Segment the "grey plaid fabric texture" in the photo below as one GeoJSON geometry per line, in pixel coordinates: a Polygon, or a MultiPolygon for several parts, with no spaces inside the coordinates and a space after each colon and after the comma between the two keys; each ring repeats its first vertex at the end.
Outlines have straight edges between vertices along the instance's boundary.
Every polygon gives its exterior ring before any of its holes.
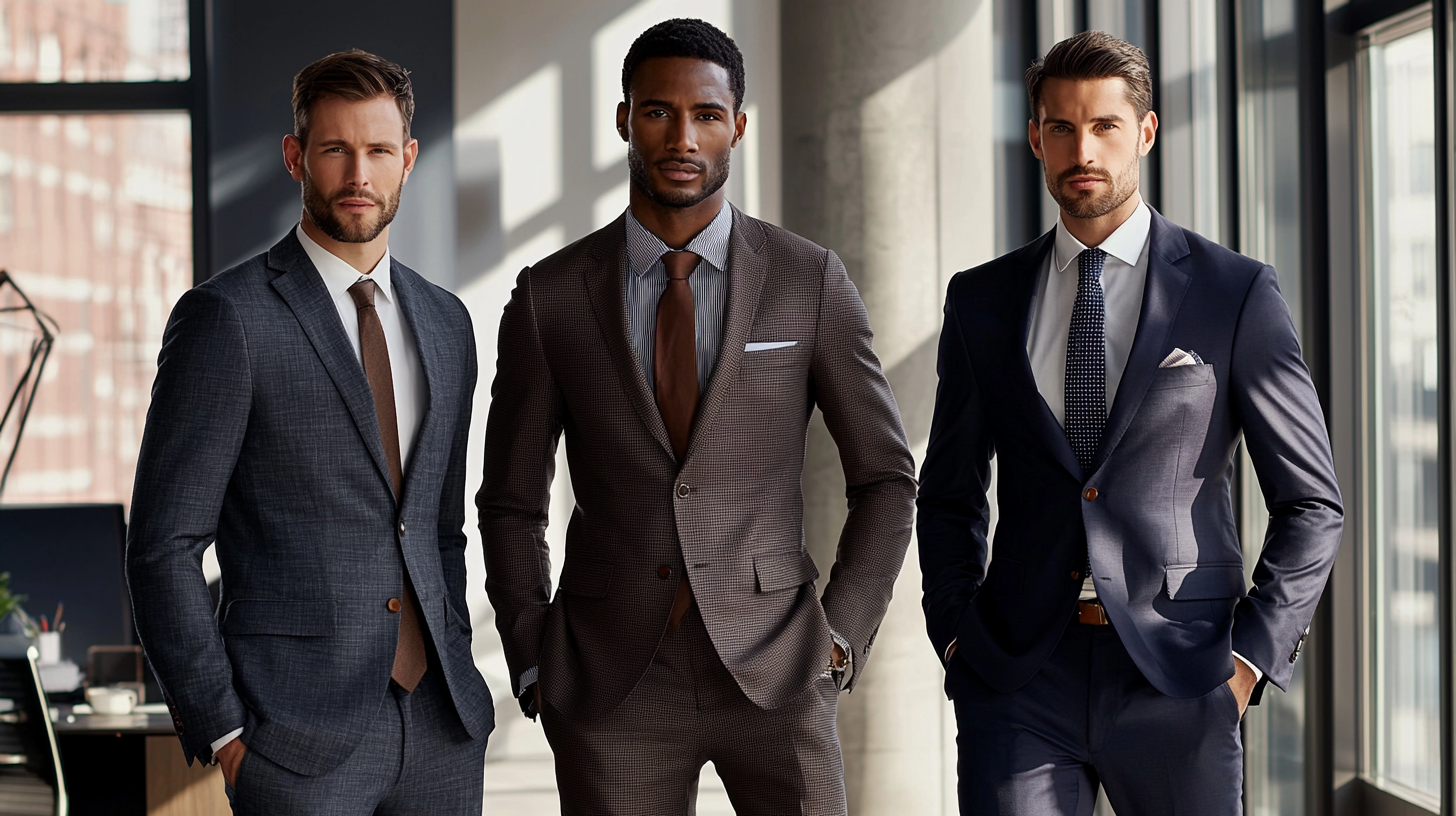
{"type": "Polygon", "coordinates": [[[1065,430],[1085,477],[1090,477],[1107,418],[1105,325],[1104,298],[1100,280],[1106,253],[1099,248],[1089,248],[1080,253],[1078,288],[1072,314],[1066,361],[1065,382],[1065,430]]]}
{"type": "MultiPolygon", "coordinates": [[[[701,260],[688,281],[694,297],[697,363],[700,390],[705,392],[719,355],[728,290],[727,262],[732,224],[732,208],[725,203],[718,216],[683,249],[701,256],[701,260]]],[[[641,364],[649,387],[654,388],[654,332],[658,302],[667,284],[667,276],[661,257],[671,249],[638,222],[629,211],[625,215],[628,263],[625,278],[628,326],[633,348],[641,364]]]]}
{"type": "Polygon", "coordinates": [[[246,752],[237,775],[237,788],[225,788],[235,816],[479,816],[481,812],[486,739],[473,739],[462,727],[438,672],[427,673],[412,694],[393,684],[354,751],[342,765],[318,776],[304,776],[274,762],[257,749],[246,752]]]}
{"type": "Polygon", "coordinates": [[[703,394],[685,457],[679,465],[628,331],[624,218],[523,271],[504,311],[485,447],[483,485],[477,497],[490,595],[513,679],[537,665],[544,702],[564,715],[586,720],[610,714],[647,672],[663,634],[678,581],[685,570],[713,648],[748,700],[768,710],[795,700],[815,683],[831,652],[830,623],[855,650],[857,677],[862,676],[909,539],[915,483],[897,406],[872,347],[867,314],[838,257],[821,247],[734,210],[726,272],[728,290],[718,362],[703,394]],[[818,571],[803,545],[802,471],[808,419],[817,406],[837,442],[846,477],[849,512],[830,580],[821,598],[814,591],[818,571]],[[557,444],[564,433],[575,503],[566,535],[566,558],[555,596],[544,533],[557,444]],[[763,351],[746,351],[747,343],[787,343],[763,351]]]}
{"type": "Polygon", "coordinates": [[[700,773],[705,762],[712,761],[739,816],[783,816],[788,813],[833,816],[847,812],[843,768],[836,723],[837,692],[830,678],[822,678],[783,707],[766,712],[748,700],[717,656],[696,608],[691,608],[677,631],[665,637],[646,673],[628,697],[607,716],[586,722],[564,715],[548,704],[541,721],[554,753],[564,816],[674,816],[694,814],[700,773]]]}

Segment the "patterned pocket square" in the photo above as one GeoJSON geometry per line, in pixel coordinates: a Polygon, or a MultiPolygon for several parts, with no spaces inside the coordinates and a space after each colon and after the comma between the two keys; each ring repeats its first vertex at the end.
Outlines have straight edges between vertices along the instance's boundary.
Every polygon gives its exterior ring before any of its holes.
{"type": "Polygon", "coordinates": [[[798,341],[771,341],[767,342],[747,342],[745,348],[745,352],[763,351],[789,347],[796,345],[798,341]]]}
{"type": "Polygon", "coordinates": [[[1202,365],[1203,362],[1196,352],[1183,350],[1175,348],[1160,364],[1158,368],[1167,368],[1191,365],[1202,365]]]}

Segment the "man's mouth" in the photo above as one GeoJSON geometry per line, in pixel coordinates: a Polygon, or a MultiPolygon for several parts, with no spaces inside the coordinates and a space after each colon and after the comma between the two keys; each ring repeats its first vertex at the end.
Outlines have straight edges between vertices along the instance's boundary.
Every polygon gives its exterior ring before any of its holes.
{"type": "Polygon", "coordinates": [[[693,163],[681,162],[662,162],[657,165],[660,172],[669,179],[676,181],[691,181],[703,172],[703,168],[693,163]]]}
{"type": "Polygon", "coordinates": [[[376,202],[369,199],[357,197],[347,197],[336,201],[336,206],[348,213],[359,214],[363,213],[377,206],[376,202]]]}

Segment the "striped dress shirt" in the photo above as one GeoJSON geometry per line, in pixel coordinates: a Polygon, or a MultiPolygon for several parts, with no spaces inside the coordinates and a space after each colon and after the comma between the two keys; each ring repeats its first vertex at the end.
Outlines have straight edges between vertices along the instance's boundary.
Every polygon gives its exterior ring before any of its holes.
{"type": "MultiPolygon", "coordinates": [[[[719,356],[728,289],[727,272],[729,243],[732,227],[732,210],[725,200],[720,212],[684,249],[700,256],[701,260],[688,281],[694,297],[697,369],[701,394],[705,392],[719,356]]],[[[636,220],[629,209],[625,216],[627,264],[625,292],[629,335],[632,347],[641,363],[649,387],[655,392],[653,369],[657,304],[667,284],[666,271],[661,259],[664,254],[673,250],[636,220]]]]}

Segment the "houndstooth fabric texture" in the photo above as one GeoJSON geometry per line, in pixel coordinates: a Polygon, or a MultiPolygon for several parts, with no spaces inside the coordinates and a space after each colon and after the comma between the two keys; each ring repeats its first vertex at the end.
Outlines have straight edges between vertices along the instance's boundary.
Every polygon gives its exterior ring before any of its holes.
{"type": "Polygon", "coordinates": [[[555,757],[562,812],[568,816],[606,816],[610,814],[672,816],[694,814],[701,768],[712,761],[737,814],[833,816],[846,813],[846,798],[836,720],[837,694],[832,678],[824,677],[782,708],[765,711],[747,699],[716,654],[696,608],[692,608],[674,633],[666,636],[639,684],[609,716],[586,722],[563,715],[548,704],[541,720],[555,757]]]}
{"type": "Polygon", "coordinates": [[[718,361],[700,404],[686,455],[678,462],[627,330],[625,226],[623,218],[522,272],[502,318],[496,376],[486,434],[483,485],[477,497],[490,595],[513,679],[537,666],[546,704],[573,717],[603,716],[617,706],[646,672],[663,634],[677,585],[685,570],[714,649],[747,698],[764,709],[792,701],[815,683],[832,650],[830,625],[852,645],[860,678],[908,545],[915,489],[914,472],[894,397],[878,363],[865,308],[834,253],[734,210],[728,262],[729,293],[718,361]],[[821,597],[814,592],[818,571],[804,546],[801,478],[808,420],[817,406],[840,450],[849,507],[835,565],[821,597]],[[566,534],[566,557],[554,598],[545,529],[557,444],[564,432],[575,504],[566,534]]]}
{"type": "Polygon", "coordinates": [[[1107,252],[1099,248],[1089,248],[1080,253],[1078,290],[1073,308],[1067,351],[1065,379],[1065,430],[1085,477],[1091,475],[1107,417],[1105,325],[1103,292],[1100,279],[1107,252]]]}

